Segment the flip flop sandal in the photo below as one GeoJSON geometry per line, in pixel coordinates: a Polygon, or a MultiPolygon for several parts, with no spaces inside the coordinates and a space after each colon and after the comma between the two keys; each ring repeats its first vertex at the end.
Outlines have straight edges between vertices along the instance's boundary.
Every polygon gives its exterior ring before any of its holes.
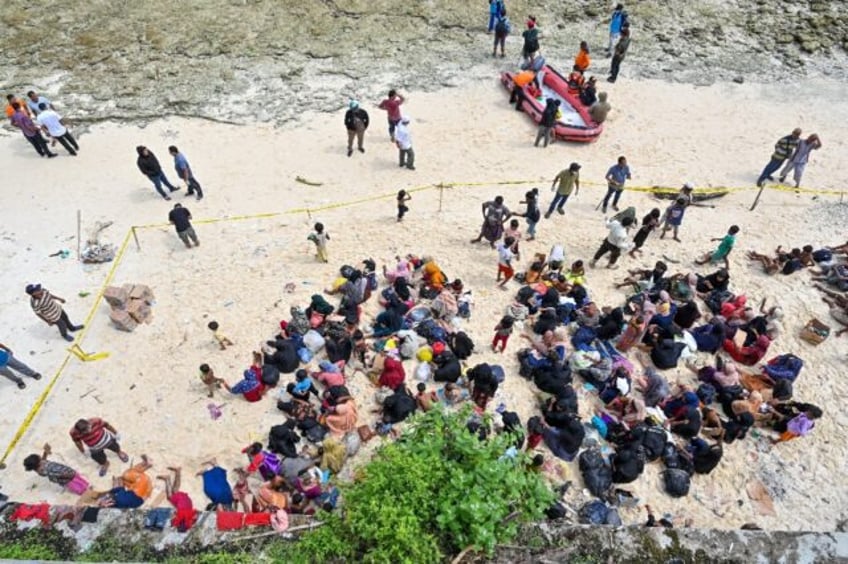
{"type": "Polygon", "coordinates": [[[127,454],[118,454],[119,458],[123,463],[127,463],[129,460],[129,458],[127,454]]]}
{"type": "Polygon", "coordinates": [[[109,470],[105,467],[103,467],[101,466],[98,472],[99,477],[105,477],[108,471],[109,470]]]}

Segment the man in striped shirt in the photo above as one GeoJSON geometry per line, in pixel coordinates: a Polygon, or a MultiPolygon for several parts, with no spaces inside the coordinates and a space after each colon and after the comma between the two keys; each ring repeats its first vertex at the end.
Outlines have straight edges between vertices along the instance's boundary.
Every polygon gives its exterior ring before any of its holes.
{"type": "Polygon", "coordinates": [[[31,298],[30,303],[33,310],[39,318],[43,320],[49,325],[56,325],[63,338],[71,343],[75,338],[68,333],[84,329],[83,325],[76,326],[70,321],[68,316],[60,304],[64,304],[65,300],[52,294],[46,290],[39,284],[31,284],[26,287],[26,292],[31,298]]]}
{"type": "Polygon", "coordinates": [[[100,465],[99,476],[105,476],[108,470],[109,463],[105,453],[107,449],[117,453],[119,458],[123,462],[127,462],[130,457],[121,449],[116,436],[118,431],[107,422],[97,417],[88,419],[79,419],[70,431],[71,438],[81,453],[85,453],[84,445],[88,447],[91,458],[100,465]]]}

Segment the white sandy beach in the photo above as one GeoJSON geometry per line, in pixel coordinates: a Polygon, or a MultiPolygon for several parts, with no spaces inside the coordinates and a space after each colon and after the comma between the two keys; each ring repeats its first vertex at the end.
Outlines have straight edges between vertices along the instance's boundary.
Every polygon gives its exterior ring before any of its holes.
{"type": "MultiPolygon", "coordinates": [[[[364,102],[372,118],[364,153],[346,157],[342,115],[314,115],[292,128],[237,127],[196,120],[167,119],[142,127],[104,123],[79,135],[80,156],[41,160],[18,132],[3,131],[0,143],[3,200],[0,250],[8,266],[0,274],[1,340],[46,377],[22,390],[2,379],[0,440],[3,449],[66,356],[64,340],[31,313],[24,286],[35,281],[68,300],[66,309],[74,322],[85,320],[112,265],[87,266],[75,261],[77,208],[89,229],[95,221],[115,221],[103,238],[120,246],[129,226],[165,223],[172,203],[162,201],[135,166],[136,144],[151,147],[174,182],[167,146],[174,143],[187,155],[207,197],[201,202],[176,196],[199,219],[247,215],[342,202],[442,182],[489,182],[538,179],[543,207],[550,201],[550,179],[573,160],[582,163],[583,189],[567,203],[567,214],[540,223],[537,241],[522,244],[522,269],[533,252],[546,252],[554,242],[564,243],[568,260],[589,259],[607,232],[596,205],[603,194],[603,175],[619,155],[626,155],[633,171],[633,186],[752,186],[776,140],[798,126],[819,134],[825,147],[812,156],[803,183],[810,188],[841,189],[847,164],[843,125],[848,119],[848,104],[841,99],[842,83],[807,83],[797,89],[753,84],[721,84],[701,88],[656,81],[623,81],[608,89],[613,109],[599,142],[585,146],[557,143],[545,150],[532,147],[535,128],[526,116],[513,111],[502,88],[493,81],[431,94],[408,93],[417,171],[398,169],[396,148],[388,142],[384,113],[364,102]],[[297,175],[324,184],[318,188],[294,182],[297,175]],[[73,251],[68,259],[47,257],[61,248],[73,251]]],[[[158,470],[180,464],[188,475],[212,455],[227,469],[245,463],[239,450],[283,420],[271,393],[258,406],[222,393],[213,401],[224,405],[222,418],[211,421],[196,370],[205,361],[230,382],[236,382],[258,344],[273,335],[292,304],[305,304],[335,277],[338,267],[372,257],[382,266],[399,253],[433,254],[449,276],[462,278],[477,302],[466,328],[479,350],[469,362],[497,362],[507,367],[507,380],[490,406],[504,403],[524,421],[537,412],[532,384],[517,376],[518,336],[514,335],[503,358],[488,351],[492,331],[518,285],[508,293],[495,289],[496,255],[487,245],[469,245],[480,225],[480,203],[501,193],[512,210],[532,184],[446,189],[440,214],[438,190],[415,193],[405,223],[395,224],[393,198],[321,212],[197,225],[201,247],[187,251],[169,227],[139,230],[140,251],[131,243],[115,273],[114,283],[148,283],[156,294],[153,323],[126,334],[109,325],[107,304],[99,303],[81,345],[87,352],[109,351],[110,358],[85,364],[72,357],[45,404],[0,471],[3,492],[18,500],[73,503],[74,497],[22,468],[22,459],[49,440],[57,459],[77,468],[99,489],[109,486],[93,461],[77,452],[67,433],[78,417],[102,416],[120,430],[123,447],[134,458],[148,453],[158,470]],[[316,264],[306,237],[314,220],[322,220],[330,234],[330,265],[316,264]],[[218,352],[205,325],[214,318],[237,346],[218,352]],[[287,282],[298,284],[293,295],[282,292],[287,282]]],[[[663,493],[655,463],[629,488],[659,511],[692,518],[696,527],[735,528],[749,521],[768,529],[829,530],[847,516],[848,490],[840,473],[848,457],[842,433],[848,417],[842,410],[848,391],[840,370],[848,341],[833,337],[817,348],[798,339],[798,331],[809,318],[830,319],[806,272],[768,278],[744,259],[744,250],[772,251],[776,246],[831,245],[845,241],[844,225],[822,221],[822,206],[840,206],[837,198],[768,190],[754,213],[748,211],[754,191],[739,192],[715,201],[715,209],[690,209],[680,232],[684,243],[650,238],[641,261],[621,259],[623,269],[651,265],[664,255],[681,262],[670,269],[693,271],[692,260],[735,223],[743,228],[731,260],[731,288],[758,303],[765,296],[785,309],[784,333],[771,347],[768,358],[791,351],[807,362],[794,390],[797,398],[820,405],[826,413],[811,436],[772,448],[765,435],[729,445],[718,468],[708,476],[695,476],[690,496],[676,501],[663,493]],[[762,516],[746,495],[746,483],[759,478],[771,492],[777,514],[762,516]]],[[[600,269],[588,273],[589,294],[601,305],[620,305],[626,294],[611,287],[625,272],[600,269]]],[[[361,418],[371,418],[373,388],[359,374],[349,383],[359,400],[361,418]]],[[[640,215],[665,204],[637,192],[624,193],[621,206],[635,205],[640,215]]],[[[184,487],[200,506],[203,496],[200,481],[185,477],[184,487]]],[[[569,499],[579,500],[581,483],[575,462],[570,477],[577,486],[569,499]]],[[[665,373],[669,380],[693,381],[683,369],[665,373]]],[[[590,416],[598,400],[585,398],[580,413],[590,416]]],[[[147,505],[165,503],[160,484],[147,505]]],[[[634,510],[624,510],[625,523],[643,518],[634,510]]],[[[114,475],[126,468],[110,455],[114,475]]],[[[372,318],[379,308],[373,298],[366,310],[372,318]]]]}

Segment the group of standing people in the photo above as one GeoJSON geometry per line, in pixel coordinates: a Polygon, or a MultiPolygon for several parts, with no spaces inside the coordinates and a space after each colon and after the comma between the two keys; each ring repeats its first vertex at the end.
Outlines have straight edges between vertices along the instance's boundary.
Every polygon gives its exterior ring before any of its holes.
{"type": "MultiPolygon", "coordinates": [[[[401,107],[406,100],[395,89],[391,89],[386,97],[376,107],[387,112],[388,130],[391,142],[395,144],[398,150],[399,160],[399,167],[415,171],[415,156],[410,129],[410,118],[402,113],[401,107]]],[[[351,99],[348,104],[348,109],[344,117],[344,124],[347,131],[347,156],[351,157],[353,153],[353,143],[357,141],[357,150],[361,153],[365,153],[364,142],[364,135],[370,123],[368,112],[363,108],[357,100],[351,99]]]]}
{"type": "Polygon", "coordinates": [[[773,154],[757,180],[757,186],[762,188],[767,180],[774,181],[774,174],[780,169],[779,182],[783,183],[792,171],[795,182],[795,188],[799,188],[811,152],[821,148],[822,144],[818,134],[811,134],[806,139],[801,138],[802,128],[796,128],[789,134],[779,139],[775,145],[773,154]]]}
{"type": "Polygon", "coordinates": [[[66,120],[58,114],[51,101],[33,91],[28,91],[26,103],[12,94],[7,95],[6,115],[12,125],[20,130],[26,139],[41,157],[52,158],[58,156],[49,149],[47,141],[41,134],[46,133],[54,145],[57,141],[66,149],[71,156],[76,156],[79,146],[75,138],[68,129],[66,120]]]}

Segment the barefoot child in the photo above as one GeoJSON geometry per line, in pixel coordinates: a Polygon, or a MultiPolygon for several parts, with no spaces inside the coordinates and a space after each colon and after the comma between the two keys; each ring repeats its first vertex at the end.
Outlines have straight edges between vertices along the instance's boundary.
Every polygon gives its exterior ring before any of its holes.
{"type": "Polygon", "coordinates": [[[496,282],[500,282],[499,287],[504,290],[506,290],[505,284],[513,277],[514,271],[511,265],[513,254],[510,249],[515,242],[511,237],[507,237],[497,246],[499,259],[498,266],[498,272],[496,282]],[[501,282],[502,275],[504,280],[501,282]]]}
{"type": "Polygon", "coordinates": [[[695,264],[702,265],[708,263],[716,263],[724,260],[726,270],[729,270],[729,265],[728,256],[732,250],[735,243],[736,237],[740,229],[737,225],[732,225],[729,229],[727,235],[722,238],[714,238],[710,241],[722,241],[715,251],[706,254],[699,259],[695,260],[695,264]]]}
{"type": "Polygon", "coordinates": [[[91,488],[88,481],[75,470],[63,464],[48,460],[48,456],[53,452],[49,444],[45,444],[43,448],[43,452],[41,456],[37,454],[31,454],[24,459],[23,464],[26,471],[35,471],[38,475],[46,477],[50,481],[77,495],[81,495],[91,488]]]}
{"type": "Polygon", "coordinates": [[[224,384],[224,380],[216,377],[213,370],[209,365],[205,363],[199,366],[200,374],[200,378],[203,384],[206,385],[208,392],[208,397],[212,399],[215,390],[220,388],[224,384]]]}
{"type": "Polygon", "coordinates": [[[659,222],[661,215],[659,208],[654,208],[647,215],[643,217],[641,225],[633,239],[634,247],[629,253],[632,258],[636,258],[636,253],[641,253],[641,247],[643,246],[651,232],[652,232],[659,226],[659,222]]]}
{"type": "Polygon", "coordinates": [[[405,202],[411,201],[411,196],[404,190],[399,190],[397,197],[397,206],[398,210],[397,215],[397,221],[400,222],[402,221],[404,216],[409,210],[408,206],[405,205],[405,202]]]}
{"type": "Polygon", "coordinates": [[[238,477],[235,485],[233,489],[234,509],[237,511],[240,503],[245,513],[251,513],[251,507],[248,503],[248,497],[251,493],[247,480],[248,476],[248,472],[242,468],[236,468],[234,471],[238,477]]]}
{"type": "Polygon", "coordinates": [[[538,203],[538,196],[539,192],[538,188],[534,188],[530,191],[526,192],[524,200],[519,203],[526,205],[525,213],[523,215],[527,223],[527,232],[528,236],[527,241],[531,241],[535,239],[536,235],[536,227],[541,217],[541,212],[538,203]]]}
{"type": "Polygon", "coordinates": [[[680,242],[678,235],[679,228],[682,222],[687,204],[685,198],[678,198],[675,202],[668,207],[665,213],[663,226],[660,239],[664,239],[666,233],[669,229],[673,229],[673,239],[678,242],[680,242]]]}
{"type": "Polygon", "coordinates": [[[225,350],[229,346],[233,346],[234,344],[230,339],[222,334],[219,330],[219,326],[218,322],[213,320],[208,323],[208,328],[213,332],[213,336],[217,342],[221,350],[225,350]]]}
{"type": "Polygon", "coordinates": [[[504,232],[504,238],[512,238],[514,241],[510,248],[516,260],[520,260],[519,242],[522,238],[522,234],[519,228],[520,225],[517,219],[511,220],[508,228],[504,232]]]}
{"type": "Polygon", "coordinates": [[[330,239],[329,234],[324,231],[324,225],[318,221],[314,226],[314,232],[308,236],[308,240],[312,241],[316,246],[317,253],[316,258],[322,262],[326,263],[329,262],[327,251],[327,243],[330,239]]]}
{"type": "Polygon", "coordinates": [[[495,335],[492,342],[492,349],[494,352],[498,352],[498,344],[500,344],[501,348],[499,352],[503,353],[506,347],[509,337],[513,331],[514,319],[509,315],[503,317],[495,328],[495,335]]]}
{"type": "Polygon", "coordinates": [[[426,383],[420,382],[417,386],[416,402],[419,408],[424,412],[431,410],[436,402],[438,402],[438,397],[436,392],[428,392],[426,389],[426,383]]]}

